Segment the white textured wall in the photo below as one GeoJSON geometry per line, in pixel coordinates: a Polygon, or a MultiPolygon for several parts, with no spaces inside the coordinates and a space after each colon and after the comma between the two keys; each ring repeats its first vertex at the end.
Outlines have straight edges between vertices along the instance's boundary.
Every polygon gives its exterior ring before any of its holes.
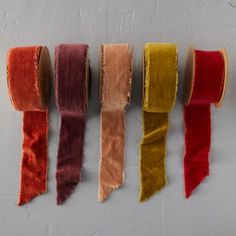
{"type": "Polygon", "coordinates": [[[82,236],[119,236],[123,235],[144,236],[222,236],[236,236],[236,139],[236,81],[236,0],[84,0],[0,0],[0,6],[0,236],[48,235],[53,236],[77,235],[82,236]],[[53,59],[54,46],[62,42],[68,43],[87,42],[90,46],[90,53],[93,81],[87,121],[83,173],[83,180],[69,200],[62,206],[56,206],[55,173],[59,128],[59,116],[56,110],[53,95],[51,99],[49,154],[50,165],[49,174],[48,193],[37,198],[23,207],[16,207],[19,181],[19,171],[21,151],[22,116],[20,112],[14,111],[7,94],[5,67],[5,57],[7,49],[14,46],[39,44],[48,45],[53,59]],[[141,137],[141,60],[143,44],[148,41],[164,41],[177,43],[179,47],[179,67],[180,79],[177,105],[171,114],[171,127],[168,138],[167,166],[168,186],[143,205],[138,202],[138,147],[141,137]],[[229,80],[226,97],[222,109],[213,111],[212,120],[211,174],[187,202],[184,197],[182,159],[183,161],[183,120],[181,104],[181,91],[186,50],[192,44],[201,49],[215,49],[223,46],[228,49],[229,59],[229,80]],[[127,42],[134,46],[135,59],[131,106],[128,108],[127,115],[126,177],[124,187],[114,192],[104,204],[97,203],[99,147],[99,107],[98,103],[99,55],[100,43],[127,42]]]}

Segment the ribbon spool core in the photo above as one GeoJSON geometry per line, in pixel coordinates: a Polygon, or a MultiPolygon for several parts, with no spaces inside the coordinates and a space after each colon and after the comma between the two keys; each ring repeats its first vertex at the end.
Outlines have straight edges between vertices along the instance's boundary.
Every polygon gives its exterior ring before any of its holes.
{"type": "Polygon", "coordinates": [[[40,86],[39,88],[41,96],[42,106],[45,109],[47,109],[49,98],[50,89],[49,78],[50,78],[52,73],[51,69],[52,68],[47,65],[51,65],[49,51],[47,47],[42,47],[42,48],[39,61],[39,81],[40,86]]]}

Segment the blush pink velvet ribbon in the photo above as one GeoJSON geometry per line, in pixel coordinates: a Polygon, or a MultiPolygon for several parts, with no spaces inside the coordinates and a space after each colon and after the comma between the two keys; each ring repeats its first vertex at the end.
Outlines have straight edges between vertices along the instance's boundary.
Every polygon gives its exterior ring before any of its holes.
{"type": "Polygon", "coordinates": [[[131,86],[131,80],[132,72],[131,68],[132,54],[128,44],[104,44],[101,48],[101,109],[100,119],[101,139],[99,183],[98,197],[98,201],[102,202],[109,196],[112,191],[123,184],[124,176],[124,155],[125,133],[125,120],[124,122],[125,107],[129,102],[131,86]]]}
{"type": "Polygon", "coordinates": [[[88,45],[84,44],[61,44],[56,47],[55,52],[55,90],[57,106],[58,109],[61,114],[61,122],[59,146],[58,152],[57,163],[56,182],[57,180],[57,204],[62,204],[70,195],[80,180],[83,155],[84,136],[85,126],[85,116],[87,108],[87,95],[88,97],[87,88],[89,67],[88,54],[88,45]]]}

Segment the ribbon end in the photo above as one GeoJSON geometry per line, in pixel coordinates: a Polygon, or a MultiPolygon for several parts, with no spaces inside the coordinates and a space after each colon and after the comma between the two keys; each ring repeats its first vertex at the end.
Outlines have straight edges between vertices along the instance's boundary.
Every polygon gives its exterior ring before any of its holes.
{"type": "Polygon", "coordinates": [[[186,199],[189,199],[191,195],[191,193],[192,193],[194,189],[187,191],[185,189],[185,195],[186,199]]]}
{"type": "Polygon", "coordinates": [[[28,203],[32,201],[34,197],[27,199],[19,199],[17,205],[20,206],[21,206],[28,203]]]}
{"type": "Polygon", "coordinates": [[[31,200],[26,201],[22,199],[19,199],[17,203],[18,206],[21,206],[25,204],[31,200]]]}
{"type": "Polygon", "coordinates": [[[30,197],[32,198],[19,198],[18,201],[17,205],[20,206],[21,206],[28,203],[33,200],[34,197],[30,197]]]}
{"type": "Polygon", "coordinates": [[[67,195],[63,194],[58,194],[57,197],[57,205],[62,205],[71,194],[73,191],[70,191],[72,192],[67,195]]]}
{"type": "Polygon", "coordinates": [[[62,205],[65,201],[67,197],[63,195],[58,195],[57,198],[57,205],[62,205]]]}
{"type": "Polygon", "coordinates": [[[57,189],[57,205],[62,205],[69,197],[74,191],[77,185],[79,184],[80,180],[79,178],[77,181],[72,184],[68,185],[70,184],[65,185],[65,184],[62,186],[58,186],[57,189]]]}
{"type": "Polygon", "coordinates": [[[45,189],[42,191],[38,192],[31,195],[26,194],[22,193],[20,194],[18,200],[17,205],[20,206],[21,206],[30,202],[36,197],[45,193],[46,191],[46,189],[45,189]]]}
{"type": "Polygon", "coordinates": [[[61,193],[58,193],[57,198],[57,205],[62,205],[67,199],[67,197],[68,199],[70,195],[74,192],[75,186],[74,187],[70,189],[71,190],[65,192],[63,191],[64,192],[60,191],[62,192],[58,191],[61,193]]]}
{"type": "Polygon", "coordinates": [[[185,178],[185,195],[186,199],[189,199],[193,191],[194,192],[200,184],[204,181],[207,176],[209,176],[209,170],[207,170],[207,172],[203,175],[196,179],[192,179],[189,177],[190,178],[185,178]]]}
{"type": "Polygon", "coordinates": [[[145,188],[144,190],[143,186],[140,192],[139,199],[140,202],[144,202],[148,200],[154,195],[162,190],[162,188],[164,188],[166,184],[166,181],[165,181],[160,185],[156,186],[153,188],[149,188],[151,189],[145,188]]]}
{"type": "Polygon", "coordinates": [[[150,198],[145,195],[147,194],[141,194],[139,197],[139,201],[142,202],[144,202],[148,200],[150,198]]]}
{"type": "Polygon", "coordinates": [[[101,203],[105,201],[110,195],[112,192],[122,186],[122,182],[121,184],[109,186],[100,186],[98,195],[97,200],[97,201],[101,203]]]}

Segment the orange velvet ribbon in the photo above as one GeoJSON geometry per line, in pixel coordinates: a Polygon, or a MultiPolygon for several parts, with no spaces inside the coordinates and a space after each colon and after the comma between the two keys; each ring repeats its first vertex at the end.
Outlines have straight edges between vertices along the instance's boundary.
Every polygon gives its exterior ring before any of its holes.
{"type": "Polygon", "coordinates": [[[23,150],[22,154],[20,190],[18,204],[21,205],[30,201],[36,196],[46,192],[47,172],[47,144],[48,122],[48,113],[47,106],[49,94],[49,82],[51,77],[50,60],[48,49],[46,47],[38,46],[33,46],[29,47],[23,47],[13,48],[9,50],[7,58],[7,76],[9,95],[12,103],[15,109],[23,112],[23,150]]]}

